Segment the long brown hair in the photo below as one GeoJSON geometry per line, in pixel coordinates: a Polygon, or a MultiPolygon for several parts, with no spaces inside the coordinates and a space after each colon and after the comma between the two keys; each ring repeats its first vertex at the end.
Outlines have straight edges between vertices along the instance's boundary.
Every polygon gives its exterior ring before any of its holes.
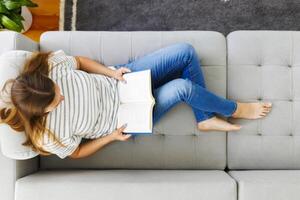
{"type": "Polygon", "coordinates": [[[10,106],[0,109],[0,123],[6,123],[13,129],[20,132],[24,131],[26,136],[26,140],[22,145],[30,147],[35,151],[44,155],[49,155],[49,153],[42,148],[42,143],[44,134],[48,134],[48,137],[61,145],[63,145],[55,136],[51,131],[46,128],[46,121],[48,113],[45,113],[46,109],[55,98],[55,83],[48,77],[49,71],[49,67],[48,58],[51,52],[46,53],[37,52],[33,56],[25,65],[23,70],[19,76],[15,79],[11,79],[6,82],[1,92],[9,93],[10,99],[10,106]]]}

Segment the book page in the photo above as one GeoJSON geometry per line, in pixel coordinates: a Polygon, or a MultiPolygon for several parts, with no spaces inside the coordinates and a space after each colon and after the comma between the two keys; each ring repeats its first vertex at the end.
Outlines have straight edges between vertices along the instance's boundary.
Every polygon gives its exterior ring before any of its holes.
{"type": "Polygon", "coordinates": [[[144,102],[146,103],[140,102],[136,102],[134,103],[128,103],[120,104],[119,110],[118,113],[118,128],[127,123],[127,127],[125,128],[123,132],[130,133],[139,133],[137,132],[146,133],[151,133],[152,131],[152,112],[154,104],[150,102],[150,103],[144,102]]]}
{"type": "Polygon", "coordinates": [[[153,97],[152,95],[151,88],[151,70],[149,69],[150,70],[145,70],[141,71],[126,73],[123,76],[127,83],[124,83],[120,81],[118,81],[118,87],[120,99],[121,103],[132,102],[140,102],[151,101],[153,97]]]}

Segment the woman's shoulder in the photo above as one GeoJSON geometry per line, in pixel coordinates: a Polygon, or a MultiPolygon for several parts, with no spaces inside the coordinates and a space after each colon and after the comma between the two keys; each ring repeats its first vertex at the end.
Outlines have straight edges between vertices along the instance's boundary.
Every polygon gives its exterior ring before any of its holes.
{"type": "Polygon", "coordinates": [[[45,134],[43,141],[43,143],[42,148],[46,151],[52,154],[55,154],[62,159],[65,158],[73,153],[78,147],[82,139],[83,138],[77,135],[74,135],[67,137],[58,138],[57,136],[55,140],[54,137],[45,136],[48,134],[45,134]]]}
{"type": "Polygon", "coordinates": [[[49,54],[48,58],[49,74],[53,73],[57,68],[56,66],[63,62],[65,60],[66,60],[65,56],[66,56],[63,50],[58,50],[56,51],[49,52],[51,53],[49,54]]]}
{"type": "Polygon", "coordinates": [[[48,61],[49,65],[54,66],[62,62],[67,60],[67,56],[63,50],[56,50],[58,51],[54,51],[49,54],[48,61]]]}
{"type": "Polygon", "coordinates": [[[51,52],[48,58],[49,70],[50,72],[55,69],[61,69],[58,71],[71,71],[76,70],[77,66],[77,61],[75,57],[67,55],[63,50],[59,50],[51,52]]]}

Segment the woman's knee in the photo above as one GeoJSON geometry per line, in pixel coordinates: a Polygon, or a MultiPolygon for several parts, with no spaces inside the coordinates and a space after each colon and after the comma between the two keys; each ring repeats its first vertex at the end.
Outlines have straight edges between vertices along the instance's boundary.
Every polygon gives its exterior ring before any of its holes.
{"type": "Polygon", "coordinates": [[[192,90],[192,84],[191,80],[182,78],[177,78],[172,81],[173,88],[176,92],[178,94],[182,96],[185,96],[190,94],[192,90]]]}
{"type": "Polygon", "coordinates": [[[179,52],[185,56],[185,57],[188,61],[193,57],[195,53],[195,49],[194,49],[193,45],[189,44],[191,43],[184,42],[179,43],[177,44],[177,48],[178,52],[179,52]]]}

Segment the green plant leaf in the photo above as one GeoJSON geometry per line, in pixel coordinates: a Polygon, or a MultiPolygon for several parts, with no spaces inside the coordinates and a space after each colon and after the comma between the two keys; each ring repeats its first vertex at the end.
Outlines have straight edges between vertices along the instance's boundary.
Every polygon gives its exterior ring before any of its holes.
{"type": "Polygon", "coordinates": [[[20,8],[14,9],[11,11],[17,14],[21,14],[21,6],[20,8]]]}
{"type": "Polygon", "coordinates": [[[35,7],[39,6],[35,3],[34,3],[30,0],[6,0],[4,1],[3,2],[3,3],[8,10],[11,10],[18,9],[23,6],[31,7],[35,7]]]}
{"type": "Polygon", "coordinates": [[[24,28],[22,21],[25,19],[21,16],[21,10],[22,6],[33,7],[37,7],[38,5],[30,0],[0,0],[0,29],[6,28],[7,29],[19,32],[21,32],[24,28]]]}
{"type": "Polygon", "coordinates": [[[4,0],[3,5],[5,5],[5,6],[8,10],[12,10],[20,8],[22,6],[21,2],[17,1],[13,0],[15,1],[8,0],[6,1],[5,2],[4,0]]]}
{"type": "Polygon", "coordinates": [[[12,11],[8,16],[9,18],[19,25],[22,29],[23,31],[24,27],[22,22],[24,19],[21,15],[13,13],[12,11]]]}
{"type": "Polygon", "coordinates": [[[1,3],[3,2],[0,2],[0,13],[5,14],[9,14],[9,12],[7,8],[1,3]]]}
{"type": "Polygon", "coordinates": [[[20,2],[21,2],[23,6],[32,7],[36,7],[39,5],[35,3],[30,0],[20,0],[20,2]]]}
{"type": "Polygon", "coordinates": [[[3,26],[8,29],[13,31],[20,32],[22,31],[22,27],[20,26],[8,17],[4,15],[0,15],[0,21],[3,26]]]}
{"type": "Polygon", "coordinates": [[[18,14],[14,12],[11,12],[8,14],[14,17],[14,19],[23,20],[24,20],[23,16],[20,14],[18,14]]]}

